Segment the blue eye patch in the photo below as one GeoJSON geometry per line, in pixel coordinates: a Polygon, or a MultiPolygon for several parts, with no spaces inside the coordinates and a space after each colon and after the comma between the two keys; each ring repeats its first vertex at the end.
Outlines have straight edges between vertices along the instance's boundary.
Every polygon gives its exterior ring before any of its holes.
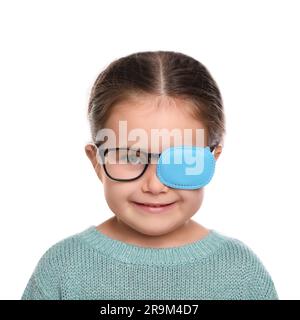
{"type": "Polygon", "coordinates": [[[160,156],[157,165],[157,170],[156,172],[158,177],[162,183],[170,187],[178,189],[198,189],[208,184],[212,178],[215,170],[215,159],[209,147],[187,146],[178,146],[165,149],[160,156]]]}

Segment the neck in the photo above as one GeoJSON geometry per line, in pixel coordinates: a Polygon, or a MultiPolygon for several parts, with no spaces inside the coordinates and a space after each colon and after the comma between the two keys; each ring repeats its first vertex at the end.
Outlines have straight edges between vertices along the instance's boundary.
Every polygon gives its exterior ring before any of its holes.
{"type": "Polygon", "coordinates": [[[178,246],[189,243],[199,240],[204,237],[209,233],[209,230],[205,228],[196,222],[190,219],[188,220],[182,225],[174,230],[165,234],[156,235],[152,235],[146,234],[139,232],[123,222],[121,219],[116,216],[114,216],[98,227],[97,229],[112,238],[121,241],[146,247],[171,247],[178,246]]]}

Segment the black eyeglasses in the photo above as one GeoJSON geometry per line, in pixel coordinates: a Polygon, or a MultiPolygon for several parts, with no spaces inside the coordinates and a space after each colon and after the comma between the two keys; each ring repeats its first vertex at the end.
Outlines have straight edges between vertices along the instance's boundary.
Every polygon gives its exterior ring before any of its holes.
{"type": "MultiPolygon", "coordinates": [[[[147,168],[152,158],[159,158],[162,153],[152,153],[146,152],[142,150],[128,147],[104,148],[100,149],[101,142],[95,143],[101,159],[101,163],[107,176],[113,180],[118,181],[131,181],[135,180],[139,178],[143,175],[147,168]]],[[[210,146],[210,151],[213,152],[215,146],[210,146]]]]}

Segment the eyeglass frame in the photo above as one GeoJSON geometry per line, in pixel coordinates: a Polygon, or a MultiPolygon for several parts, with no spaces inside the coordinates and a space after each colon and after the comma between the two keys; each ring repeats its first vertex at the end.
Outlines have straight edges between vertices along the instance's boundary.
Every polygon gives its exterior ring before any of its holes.
{"type": "MultiPolygon", "coordinates": [[[[102,164],[105,172],[107,176],[111,179],[115,181],[124,182],[133,181],[141,177],[145,172],[148,167],[150,160],[152,157],[153,155],[155,158],[159,158],[162,153],[153,153],[142,151],[143,153],[147,154],[148,158],[147,159],[147,163],[144,164],[144,168],[141,174],[138,176],[134,178],[130,179],[121,179],[113,178],[108,172],[104,163],[104,158],[108,152],[110,150],[114,150],[125,149],[129,150],[130,148],[131,147],[124,148],[126,147],[119,147],[111,148],[99,149],[99,148],[102,143],[100,140],[100,142],[93,143],[96,147],[101,157],[103,163],[102,164]]],[[[213,152],[216,146],[217,145],[212,145],[214,146],[209,146],[211,152],[213,152]]],[[[137,150],[139,149],[135,149],[133,150],[137,150]]]]}

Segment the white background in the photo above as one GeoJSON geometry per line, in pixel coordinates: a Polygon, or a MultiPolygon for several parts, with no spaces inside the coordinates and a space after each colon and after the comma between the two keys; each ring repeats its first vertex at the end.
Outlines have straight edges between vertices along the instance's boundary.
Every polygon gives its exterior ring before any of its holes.
{"type": "Polygon", "coordinates": [[[227,124],[224,150],[218,161],[214,178],[205,190],[205,197],[202,207],[194,217],[199,223],[241,240],[254,250],[272,276],[280,299],[299,299],[300,276],[299,193],[300,174],[299,115],[300,52],[299,47],[299,1],[114,1],[53,1],[1,1],[0,8],[0,138],[1,142],[0,191],[0,238],[1,251],[0,276],[0,299],[19,299],[35,266],[45,250],[58,241],[93,225],[97,225],[112,215],[105,201],[102,185],[84,152],[84,145],[91,140],[87,118],[87,106],[90,89],[97,75],[113,60],[137,51],[172,50],[191,55],[206,65],[217,82],[223,95],[227,124]]]}

